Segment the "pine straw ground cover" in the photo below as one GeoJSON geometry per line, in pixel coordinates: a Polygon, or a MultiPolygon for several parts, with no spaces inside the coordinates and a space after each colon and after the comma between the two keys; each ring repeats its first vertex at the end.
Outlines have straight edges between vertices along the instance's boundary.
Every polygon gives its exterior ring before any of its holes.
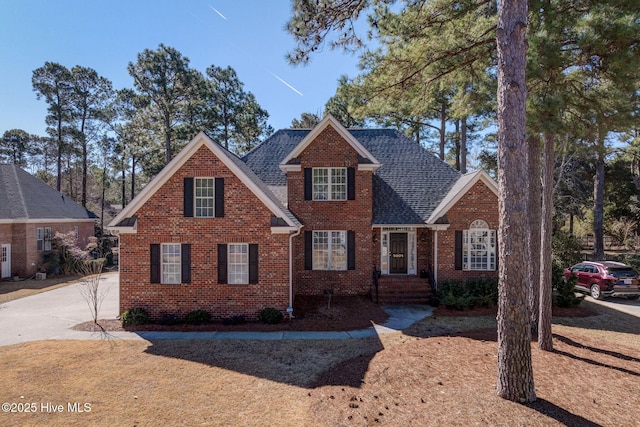
{"type": "Polygon", "coordinates": [[[0,397],[3,402],[36,403],[37,413],[0,413],[0,425],[103,425],[107,426],[204,425],[325,426],[401,425],[454,426],[632,426],[640,423],[640,319],[587,302],[582,303],[596,314],[585,317],[559,317],[554,319],[554,352],[541,352],[531,344],[538,401],[528,406],[502,400],[495,395],[496,364],[495,319],[491,316],[462,317],[437,315],[400,332],[375,338],[331,341],[119,341],[111,338],[103,341],[39,342],[0,347],[0,397]],[[69,413],[67,403],[89,403],[91,412],[69,413]],[[46,403],[63,406],[63,413],[46,413],[46,403]]]}

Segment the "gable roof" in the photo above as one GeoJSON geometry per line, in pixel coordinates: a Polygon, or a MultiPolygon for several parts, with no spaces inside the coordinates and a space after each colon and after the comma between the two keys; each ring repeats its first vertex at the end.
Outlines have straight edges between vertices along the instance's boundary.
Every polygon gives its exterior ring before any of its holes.
{"type": "MultiPolygon", "coordinates": [[[[349,129],[350,140],[356,140],[381,166],[375,173],[373,179],[373,213],[372,224],[379,225],[424,224],[462,175],[437,157],[394,129],[349,129]]],[[[245,156],[242,159],[273,192],[280,195],[282,203],[286,203],[286,176],[280,167],[295,149],[301,147],[303,141],[309,142],[313,130],[287,129],[278,131],[245,156]]]]}
{"type": "Polygon", "coordinates": [[[135,215],[139,208],[151,198],[161,186],[165,184],[173,175],[181,167],[203,146],[207,148],[259,198],[271,211],[278,218],[283,219],[287,227],[298,228],[302,226],[296,218],[245,163],[236,156],[209,138],[204,132],[200,132],[163,168],[159,174],[146,185],[143,189],[111,222],[107,228],[123,231],[127,229],[135,228],[135,215]]]}
{"type": "Polygon", "coordinates": [[[0,164],[0,222],[36,222],[49,221],[54,222],[92,220],[99,218],[94,214],[75,202],[70,198],[52,188],[42,181],[26,172],[14,164],[0,164]]]}
{"type": "Polygon", "coordinates": [[[442,217],[478,182],[483,182],[494,194],[498,195],[498,187],[494,180],[483,170],[479,170],[461,176],[458,180],[452,187],[436,208],[431,214],[427,221],[428,224],[434,224],[442,217]]]}
{"type": "Polygon", "coordinates": [[[320,133],[330,126],[355,150],[362,159],[360,163],[367,164],[373,171],[380,167],[380,162],[358,140],[329,113],[313,128],[305,136],[280,162],[280,168],[286,170],[288,164],[302,153],[312,141],[314,141],[320,133]]]}

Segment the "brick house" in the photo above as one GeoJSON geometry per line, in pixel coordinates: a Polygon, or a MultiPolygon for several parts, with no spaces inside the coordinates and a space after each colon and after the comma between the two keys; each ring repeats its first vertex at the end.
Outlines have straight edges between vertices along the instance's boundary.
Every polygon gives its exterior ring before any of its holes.
{"type": "Polygon", "coordinates": [[[95,234],[95,222],[97,218],[94,214],[76,203],[70,198],[55,190],[37,178],[12,164],[0,164],[0,213],[1,277],[5,278],[13,276],[30,277],[40,270],[43,260],[43,256],[51,250],[51,240],[56,232],[66,233],[74,231],[80,248],[86,246],[89,237],[95,234]]]}
{"type": "Polygon", "coordinates": [[[264,307],[293,311],[295,295],[320,295],[329,291],[336,295],[366,295],[374,292],[374,270],[378,272],[380,290],[389,301],[397,288],[423,297],[431,291],[431,283],[449,279],[497,277],[497,253],[496,230],[498,226],[497,185],[483,170],[463,175],[393,129],[346,129],[329,115],[312,130],[280,130],[241,159],[227,151],[200,132],[108,226],[120,234],[120,310],[143,306],[155,318],[165,315],[183,315],[194,309],[206,309],[215,318],[243,315],[253,317],[264,307]]]}

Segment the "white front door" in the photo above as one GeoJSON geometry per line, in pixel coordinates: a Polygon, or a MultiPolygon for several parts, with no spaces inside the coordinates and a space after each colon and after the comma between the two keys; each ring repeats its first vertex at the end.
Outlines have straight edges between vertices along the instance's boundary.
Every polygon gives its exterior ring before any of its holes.
{"type": "Polygon", "coordinates": [[[0,257],[1,259],[1,278],[11,277],[11,244],[2,244],[0,257]]]}

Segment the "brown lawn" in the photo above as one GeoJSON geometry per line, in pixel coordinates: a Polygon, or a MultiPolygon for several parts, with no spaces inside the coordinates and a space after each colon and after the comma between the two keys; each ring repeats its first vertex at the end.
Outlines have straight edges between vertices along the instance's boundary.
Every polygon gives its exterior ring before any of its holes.
{"type": "Polygon", "coordinates": [[[554,352],[541,352],[533,346],[533,360],[538,401],[528,406],[502,400],[495,395],[496,362],[495,321],[493,316],[446,316],[440,312],[402,332],[369,339],[330,341],[119,341],[111,338],[103,341],[50,341],[0,347],[0,395],[2,402],[35,404],[36,413],[1,413],[0,426],[55,425],[154,426],[158,425],[357,426],[369,425],[486,426],[632,426],[640,423],[640,320],[585,301],[584,306],[595,315],[584,317],[559,317],[554,319],[554,352]],[[91,412],[69,413],[67,404],[89,403],[91,412]],[[63,413],[45,412],[54,405],[63,405],[63,413]]]}

